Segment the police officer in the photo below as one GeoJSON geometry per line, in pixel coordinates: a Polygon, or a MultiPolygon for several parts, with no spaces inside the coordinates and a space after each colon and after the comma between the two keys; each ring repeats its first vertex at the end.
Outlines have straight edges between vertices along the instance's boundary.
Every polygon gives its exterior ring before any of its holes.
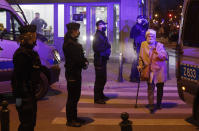
{"type": "Polygon", "coordinates": [[[130,81],[133,82],[139,82],[139,73],[137,69],[138,61],[139,57],[139,53],[141,45],[142,42],[146,40],[145,35],[145,34],[148,29],[148,25],[149,27],[148,21],[143,17],[145,16],[140,15],[137,17],[137,21],[135,25],[131,28],[130,35],[130,39],[133,39],[134,41],[134,48],[137,54],[137,58],[132,64],[131,72],[130,77],[130,81]]]}
{"type": "Polygon", "coordinates": [[[81,92],[81,76],[82,68],[85,69],[87,69],[88,65],[88,61],[87,60],[84,56],[84,54],[82,46],[78,41],[77,38],[79,37],[80,33],[79,31],[80,25],[79,23],[70,23],[66,25],[67,27],[67,32],[65,35],[64,39],[63,50],[65,58],[65,75],[67,82],[68,97],[66,105],[66,109],[67,125],[69,126],[76,127],[80,127],[84,121],[77,117],[77,105],[80,98],[81,92]]]}
{"type": "Polygon", "coordinates": [[[13,95],[15,96],[16,100],[16,109],[17,109],[20,122],[20,124],[18,128],[18,131],[34,131],[34,128],[36,124],[37,103],[37,101],[35,95],[36,88],[40,81],[39,79],[40,77],[40,70],[41,64],[39,56],[37,52],[33,50],[33,49],[36,44],[36,26],[32,25],[26,25],[19,28],[20,35],[19,38],[20,46],[15,52],[13,58],[14,69],[13,73],[12,82],[13,95]]]}
{"type": "Polygon", "coordinates": [[[109,99],[108,97],[104,95],[103,91],[107,80],[107,61],[109,58],[111,51],[111,46],[109,43],[108,39],[105,34],[106,28],[106,24],[103,20],[99,20],[96,24],[97,28],[97,30],[95,34],[93,42],[94,58],[95,73],[96,77],[95,76],[94,93],[94,103],[99,104],[105,104],[105,100],[109,99]]]}
{"type": "Polygon", "coordinates": [[[35,18],[32,20],[31,25],[36,25],[37,29],[36,32],[40,34],[43,34],[43,29],[42,31],[43,27],[45,30],[47,26],[47,23],[45,22],[46,21],[40,18],[40,13],[36,12],[38,13],[35,13],[35,18]]]}

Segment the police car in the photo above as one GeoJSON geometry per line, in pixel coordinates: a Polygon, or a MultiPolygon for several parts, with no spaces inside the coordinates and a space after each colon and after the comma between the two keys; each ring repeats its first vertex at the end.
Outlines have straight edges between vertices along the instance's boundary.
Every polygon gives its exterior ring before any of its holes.
{"type": "MultiPolygon", "coordinates": [[[[5,0],[0,0],[0,82],[5,81],[10,81],[12,76],[13,66],[13,60],[12,62],[13,55],[16,50],[19,46],[19,44],[17,41],[18,35],[19,37],[19,32],[18,27],[27,24],[5,0]]],[[[41,78],[40,85],[37,90],[37,92],[36,96],[38,99],[42,97],[47,93],[49,85],[53,84],[59,80],[60,69],[59,64],[60,60],[60,56],[56,49],[52,46],[48,46],[45,41],[46,41],[45,37],[39,34],[37,34],[37,44],[33,50],[37,51],[40,57],[43,66],[42,67],[42,72],[40,75],[41,78]]]]}
{"type": "Polygon", "coordinates": [[[184,0],[184,1],[181,24],[179,36],[179,40],[177,46],[177,61],[176,63],[177,69],[176,73],[177,79],[178,92],[181,99],[187,103],[189,104],[193,104],[193,117],[199,125],[199,52],[199,23],[199,15],[196,13],[199,9],[199,0],[184,0]]]}

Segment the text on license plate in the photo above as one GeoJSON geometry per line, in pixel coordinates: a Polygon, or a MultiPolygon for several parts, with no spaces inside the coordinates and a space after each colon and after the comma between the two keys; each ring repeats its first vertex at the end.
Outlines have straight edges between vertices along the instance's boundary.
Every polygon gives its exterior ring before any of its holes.
{"type": "Polygon", "coordinates": [[[181,77],[182,77],[194,80],[199,80],[199,68],[190,66],[188,65],[181,65],[180,67],[181,77]]]}

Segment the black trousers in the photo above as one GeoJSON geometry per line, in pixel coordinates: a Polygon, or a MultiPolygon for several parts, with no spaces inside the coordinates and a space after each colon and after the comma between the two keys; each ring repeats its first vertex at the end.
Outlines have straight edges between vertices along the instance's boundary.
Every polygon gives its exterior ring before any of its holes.
{"type": "Polygon", "coordinates": [[[34,128],[36,124],[36,120],[37,108],[37,102],[35,98],[23,98],[22,101],[22,105],[20,107],[16,107],[16,109],[17,109],[20,122],[20,124],[18,128],[18,131],[34,131],[34,128]]]}
{"type": "Polygon", "coordinates": [[[96,77],[95,77],[94,92],[94,100],[96,100],[103,99],[104,95],[103,90],[104,92],[104,87],[107,81],[107,61],[105,61],[101,64],[103,65],[95,65],[95,73],[96,77]]]}
{"type": "MultiPolygon", "coordinates": [[[[153,83],[149,83],[148,81],[147,85],[148,83],[148,87],[147,91],[148,95],[148,100],[150,106],[151,104],[151,107],[154,103],[154,94],[155,84],[153,83]]],[[[163,90],[164,84],[162,81],[162,83],[158,83],[156,84],[157,90],[157,105],[160,106],[161,106],[163,94],[163,90]]]]}
{"type": "Polygon", "coordinates": [[[68,97],[66,105],[66,114],[67,122],[71,122],[76,120],[77,118],[77,105],[80,98],[81,92],[81,70],[77,70],[73,72],[68,71],[70,72],[67,72],[66,70],[65,75],[67,82],[68,97]]]}
{"type": "MultiPolygon", "coordinates": [[[[140,46],[138,47],[134,47],[135,52],[136,50],[137,57],[133,62],[132,64],[130,77],[130,81],[139,81],[140,79],[139,73],[137,68],[139,59],[140,46]]],[[[136,44],[139,45],[139,44],[140,43],[136,44]]]]}

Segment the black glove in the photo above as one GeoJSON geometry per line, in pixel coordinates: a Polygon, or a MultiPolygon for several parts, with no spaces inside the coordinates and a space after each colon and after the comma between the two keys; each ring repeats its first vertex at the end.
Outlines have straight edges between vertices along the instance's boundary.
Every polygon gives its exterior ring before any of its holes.
{"type": "Polygon", "coordinates": [[[83,66],[83,69],[86,70],[87,69],[89,65],[89,62],[86,58],[83,66]]]}

